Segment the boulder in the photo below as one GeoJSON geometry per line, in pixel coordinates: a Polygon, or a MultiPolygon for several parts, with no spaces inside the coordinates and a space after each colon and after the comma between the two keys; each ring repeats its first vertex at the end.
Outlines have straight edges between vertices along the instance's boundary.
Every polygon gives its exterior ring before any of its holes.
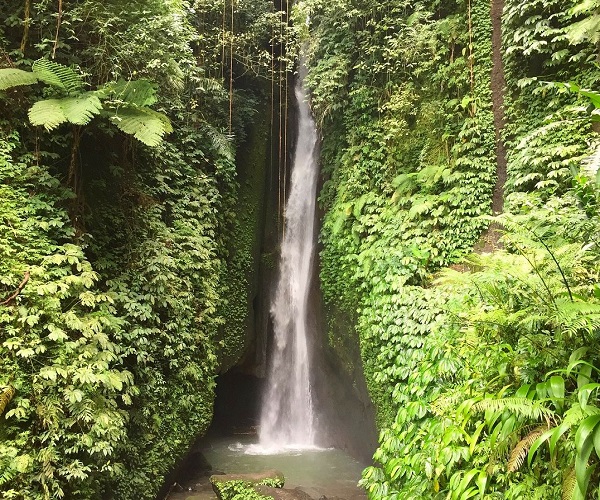
{"type": "Polygon", "coordinates": [[[275,500],[315,500],[309,495],[303,491],[299,488],[291,489],[276,488],[260,485],[258,485],[253,488],[260,494],[266,496],[271,497],[275,500]]]}
{"type": "Polygon", "coordinates": [[[259,473],[235,474],[214,475],[209,478],[213,489],[219,499],[223,500],[227,500],[244,490],[251,490],[258,485],[268,486],[275,489],[283,487],[285,480],[283,473],[276,470],[269,470],[259,473]]]}

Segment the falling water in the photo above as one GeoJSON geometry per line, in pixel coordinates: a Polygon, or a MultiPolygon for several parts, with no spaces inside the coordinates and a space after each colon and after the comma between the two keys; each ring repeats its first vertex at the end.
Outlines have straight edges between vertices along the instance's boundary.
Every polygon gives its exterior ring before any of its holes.
{"type": "Polygon", "coordinates": [[[308,338],[309,332],[307,307],[315,244],[314,226],[318,169],[315,154],[317,135],[315,127],[302,83],[302,78],[298,78],[295,91],[299,111],[297,144],[292,167],[291,188],[285,212],[285,231],[281,249],[279,280],[271,309],[273,319],[275,339],[265,398],[262,411],[260,427],[260,446],[266,449],[306,448],[315,446],[313,405],[310,383],[310,355],[308,338]]]}

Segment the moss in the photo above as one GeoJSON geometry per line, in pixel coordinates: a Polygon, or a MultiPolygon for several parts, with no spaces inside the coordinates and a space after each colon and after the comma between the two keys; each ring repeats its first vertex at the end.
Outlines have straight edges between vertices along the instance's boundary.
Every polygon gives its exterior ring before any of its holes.
{"type": "Polygon", "coordinates": [[[236,215],[231,232],[228,261],[222,277],[226,302],[222,312],[225,323],[221,330],[221,349],[219,358],[222,372],[235,364],[243,354],[252,333],[252,300],[257,288],[263,225],[269,140],[269,116],[264,112],[252,125],[245,143],[238,149],[238,173],[240,186],[238,200],[235,211],[236,215]]]}
{"type": "Polygon", "coordinates": [[[233,480],[235,481],[219,482],[212,482],[213,486],[221,500],[272,500],[273,496],[266,496],[259,493],[254,489],[254,484],[250,482],[239,480],[233,480]]]}
{"type": "Polygon", "coordinates": [[[273,470],[262,474],[247,474],[219,476],[211,476],[210,480],[214,490],[221,500],[263,500],[272,499],[272,496],[259,493],[256,488],[258,486],[266,486],[272,488],[282,488],[285,482],[285,478],[281,472],[273,470]]]}

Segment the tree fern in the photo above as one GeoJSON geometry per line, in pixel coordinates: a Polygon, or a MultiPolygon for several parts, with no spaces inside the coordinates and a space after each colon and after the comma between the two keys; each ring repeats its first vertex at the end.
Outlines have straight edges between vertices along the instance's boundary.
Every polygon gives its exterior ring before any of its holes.
{"type": "Polygon", "coordinates": [[[151,105],[157,102],[156,91],[156,85],[147,80],[143,79],[132,81],[126,81],[121,79],[116,82],[110,82],[97,91],[103,96],[113,101],[125,102],[129,104],[142,107],[151,105]]]}
{"type": "Polygon", "coordinates": [[[77,94],[83,91],[83,81],[80,75],[73,69],[55,62],[43,58],[35,61],[32,66],[33,73],[41,81],[64,91],[70,95],[77,94]]]}
{"type": "Polygon", "coordinates": [[[49,99],[36,102],[29,110],[28,114],[31,124],[38,126],[44,126],[47,130],[51,130],[63,123],[68,122],[77,125],[85,125],[89,123],[94,116],[99,114],[102,108],[102,104],[96,94],[92,92],[87,92],[75,97],[68,97],[61,99],[49,99]]]}
{"type": "Polygon", "coordinates": [[[170,122],[166,116],[148,108],[121,107],[113,114],[109,116],[109,120],[125,133],[130,134],[145,144],[152,147],[158,145],[161,141],[165,133],[173,132],[170,122]]]}
{"type": "Polygon", "coordinates": [[[38,79],[34,73],[14,68],[4,68],[0,70],[0,90],[4,90],[18,86],[30,85],[38,82],[38,79]]]}
{"type": "MultiPolygon", "coordinates": [[[[147,107],[156,102],[156,87],[152,82],[143,79],[132,81],[121,80],[109,83],[95,91],[83,92],[84,85],[82,77],[73,69],[46,59],[39,59],[33,63],[32,72],[13,69],[0,69],[0,90],[41,81],[61,91],[56,97],[35,102],[28,112],[29,120],[33,125],[42,126],[49,131],[66,122],[76,125],[86,125],[97,115],[106,110],[105,115],[122,131],[133,136],[148,146],[157,146],[166,133],[172,132],[172,126],[167,116],[147,107]]],[[[227,147],[228,159],[233,160],[231,148],[227,147]]],[[[216,149],[224,149],[221,144],[216,149]]]]}

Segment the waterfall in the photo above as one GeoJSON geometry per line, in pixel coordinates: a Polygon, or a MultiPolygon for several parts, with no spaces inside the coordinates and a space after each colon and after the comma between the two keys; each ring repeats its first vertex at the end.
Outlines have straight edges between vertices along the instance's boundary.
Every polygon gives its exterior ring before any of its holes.
{"type": "Polygon", "coordinates": [[[278,284],[271,308],[274,330],[274,344],[261,416],[259,437],[261,448],[273,450],[291,448],[315,447],[313,404],[310,383],[311,358],[308,338],[310,334],[308,323],[308,297],[315,250],[315,216],[318,167],[315,155],[317,136],[301,77],[298,77],[295,89],[295,95],[298,106],[298,136],[292,167],[290,192],[285,211],[284,234],[281,249],[278,284]]]}

